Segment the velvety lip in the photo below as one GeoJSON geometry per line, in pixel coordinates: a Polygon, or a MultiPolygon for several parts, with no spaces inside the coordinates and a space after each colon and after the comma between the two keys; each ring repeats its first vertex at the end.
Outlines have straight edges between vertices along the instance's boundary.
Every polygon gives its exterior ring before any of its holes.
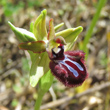
{"type": "Polygon", "coordinates": [[[57,47],[61,49],[59,52],[60,53],[56,53],[52,52],[53,56],[51,59],[49,66],[53,75],[66,86],[68,87],[72,87],[77,86],[82,84],[88,76],[88,75],[84,61],[84,54],[85,56],[84,52],[80,51],[68,51],[64,53],[64,48],[61,46],[57,47]]]}

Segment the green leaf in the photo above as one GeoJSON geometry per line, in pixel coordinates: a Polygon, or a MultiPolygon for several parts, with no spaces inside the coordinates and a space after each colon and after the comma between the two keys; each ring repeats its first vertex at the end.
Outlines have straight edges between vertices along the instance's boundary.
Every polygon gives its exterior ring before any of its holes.
{"type": "Polygon", "coordinates": [[[44,76],[40,79],[39,84],[38,97],[37,97],[34,110],[40,110],[40,106],[42,101],[42,99],[45,94],[49,89],[51,86],[53,82],[54,77],[51,72],[50,69],[48,72],[44,74],[44,76]]]}
{"type": "Polygon", "coordinates": [[[34,42],[29,42],[21,43],[19,44],[19,48],[25,50],[29,50],[35,53],[41,53],[45,51],[46,51],[46,45],[44,41],[32,41],[34,42]]]}
{"type": "Polygon", "coordinates": [[[46,17],[47,11],[45,10],[47,9],[43,10],[36,20],[34,24],[33,32],[37,40],[42,40],[46,39],[47,35],[46,22],[46,17]]]}
{"type": "Polygon", "coordinates": [[[61,23],[57,25],[54,27],[55,32],[59,29],[65,24],[63,23],[61,23]]]}
{"type": "Polygon", "coordinates": [[[28,51],[29,55],[30,53],[31,62],[33,60],[36,55],[36,53],[31,52],[33,51],[28,51]]]}
{"type": "Polygon", "coordinates": [[[33,58],[30,72],[30,83],[32,87],[35,87],[39,81],[40,79],[44,74],[45,72],[46,74],[49,69],[49,58],[47,52],[44,52],[40,54],[35,54],[37,55],[33,57],[35,58],[33,58]]]}
{"type": "Polygon", "coordinates": [[[107,1],[108,0],[99,0],[98,2],[97,9],[94,16],[88,29],[84,39],[83,46],[81,49],[86,53],[86,55],[86,59],[88,55],[87,54],[89,54],[89,52],[87,46],[88,43],[90,38],[92,37],[94,27],[95,27],[98,20],[100,16],[101,10],[102,10],[104,6],[107,1]]]}
{"type": "Polygon", "coordinates": [[[77,40],[78,36],[80,33],[80,31],[81,33],[83,29],[82,26],[80,26],[76,28],[72,28],[61,31],[55,34],[57,36],[62,36],[65,40],[67,44],[65,47],[65,51],[72,50],[73,45],[76,40],[77,40]]]}
{"type": "Polygon", "coordinates": [[[53,82],[54,77],[51,72],[50,70],[46,73],[45,74],[41,79],[39,82],[39,88],[38,95],[35,105],[35,110],[39,110],[40,108],[40,104],[41,106],[42,99],[44,95],[49,89],[51,86],[53,82]]]}
{"type": "Polygon", "coordinates": [[[40,80],[39,86],[40,92],[45,93],[48,91],[51,86],[53,82],[54,77],[51,72],[50,69],[40,80]]]}
{"type": "Polygon", "coordinates": [[[55,36],[55,32],[54,28],[53,19],[50,19],[49,24],[49,30],[47,39],[49,40],[54,38],[55,36]]]}
{"type": "Polygon", "coordinates": [[[21,42],[34,41],[36,41],[36,39],[33,33],[30,32],[24,29],[16,27],[10,22],[8,22],[8,23],[12,30],[15,34],[18,40],[21,42]]]}

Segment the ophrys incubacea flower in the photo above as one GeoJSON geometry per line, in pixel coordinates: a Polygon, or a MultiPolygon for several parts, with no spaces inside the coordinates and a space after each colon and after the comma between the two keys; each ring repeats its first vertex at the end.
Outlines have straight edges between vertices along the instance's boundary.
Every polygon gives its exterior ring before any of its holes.
{"type": "Polygon", "coordinates": [[[30,72],[30,83],[32,86],[36,86],[36,85],[45,73],[45,74],[49,71],[49,67],[54,76],[66,86],[69,87],[77,86],[82,84],[87,77],[88,75],[85,64],[84,57],[84,52],[80,51],[74,51],[72,50],[74,43],[75,42],[77,38],[79,33],[84,29],[80,26],[76,28],[71,28],[63,30],[64,31],[56,32],[56,30],[57,30],[63,25],[61,24],[57,25],[59,26],[54,27],[53,23],[53,19],[50,19],[49,24],[49,31],[47,34],[46,23],[46,10],[43,10],[40,15],[36,20],[35,23],[31,23],[31,27],[30,28],[31,32],[28,31],[20,28],[14,27],[9,21],[9,24],[11,28],[14,32],[21,43],[19,44],[19,48],[24,50],[28,50],[28,51],[30,54],[32,62],[32,64],[30,72]]]}

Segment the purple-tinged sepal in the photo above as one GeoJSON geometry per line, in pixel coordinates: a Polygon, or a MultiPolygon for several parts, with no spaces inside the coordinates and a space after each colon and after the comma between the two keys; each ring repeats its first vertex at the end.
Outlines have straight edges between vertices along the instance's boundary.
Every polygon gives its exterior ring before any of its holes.
{"type": "Polygon", "coordinates": [[[55,32],[54,28],[53,19],[51,18],[49,22],[49,30],[47,38],[49,40],[54,38],[55,36],[55,32]]]}
{"type": "Polygon", "coordinates": [[[21,43],[19,44],[19,48],[25,50],[29,50],[35,53],[41,53],[46,51],[46,43],[43,41],[35,41],[31,42],[27,42],[21,43]]]}

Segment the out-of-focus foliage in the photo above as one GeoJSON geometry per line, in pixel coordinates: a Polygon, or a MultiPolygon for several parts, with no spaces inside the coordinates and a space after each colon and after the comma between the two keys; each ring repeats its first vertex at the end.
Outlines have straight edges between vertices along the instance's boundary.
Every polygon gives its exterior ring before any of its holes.
{"type": "Polygon", "coordinates": [[[41,5],[44,0],[27,0],[29,8],[30,7],[37,6],[41,6],[41,5]]]}
{"type": "Polygon", "coordinates": [[[7,17],[10,16],[15,13],[18,13],[19,10],[24,7],[24,3],[22,1],[18,1],[18,3],[13,4],[15,3],[8,0],[1,0],[0,2],[0,6],[1,6],[6,17],[7,15],[7,17]]]}
{"type": "Polygon", "coordinates": [[[25,0],[17,0],[19,1],[15,0],[0,0],[0,5],[2,8],[5,15],[5,16],[10,17],[12,14],[17,13],[19,14],[19,10],[25,8],[29,8],[37,6],[40,6],[42,4],[43,0],[27,0],[25,4],[25,0]]]}

